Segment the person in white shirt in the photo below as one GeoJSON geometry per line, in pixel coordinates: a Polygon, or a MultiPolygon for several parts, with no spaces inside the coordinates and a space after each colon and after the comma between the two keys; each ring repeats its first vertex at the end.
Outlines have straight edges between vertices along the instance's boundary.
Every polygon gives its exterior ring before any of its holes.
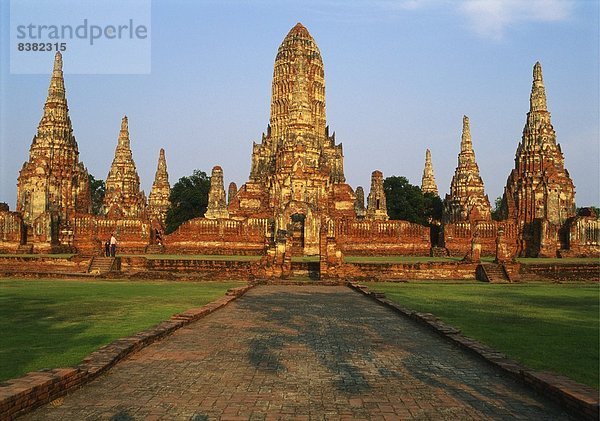
{"type": "Polygon", "coordinates": [[[116,256],[116,247],[118,243],[114,234],[115,233],[111,234],[110,242],[110,246],[111,256],[114,257],[116,256]]]}

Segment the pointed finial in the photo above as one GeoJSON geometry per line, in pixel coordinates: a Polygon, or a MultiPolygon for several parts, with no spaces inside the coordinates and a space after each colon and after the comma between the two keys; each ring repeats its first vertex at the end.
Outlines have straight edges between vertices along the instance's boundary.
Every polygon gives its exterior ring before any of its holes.
{"type": "Polygon", "coordinates": [[[128,119],[126,115],[122,118],[121,129],[123,131],[129,130],[128,129],[128,119]]]}
{"type": "Polygon", "coordinates": [[[431,162],[431,154],[430,149],[426,149],[426,161],[431,162]]]}
{"type": "Polygon", "coordinates": [[[463,118],[463,123],[461,143],[461,151],[467,151],[472,149],[472,143],[470,129],[470,125],[468,116],[464,115],[463,118]]]}
{"type": "Polygon", "coordinates": [[[534,66],[533,73],[533,77],[534,81],[539,81],[543,83],[542,67],[539,61],[537,61],[534,66]]]}
{"type": "Polygon", "coordinates": [[[62,59],[62,55],[60,52],[56,52],[54,62],[54,71],[62,71],[63,62],[62,59]]]}
{"type": "Polygon", "coordinates": [[[540,62],[539,61],[535,63],[533,70],[533,81],[531,94],[530,99],[530,112],[539,111],[547,111],[547,107],[546,94],[543,80],[542,69],[540,62]]]}

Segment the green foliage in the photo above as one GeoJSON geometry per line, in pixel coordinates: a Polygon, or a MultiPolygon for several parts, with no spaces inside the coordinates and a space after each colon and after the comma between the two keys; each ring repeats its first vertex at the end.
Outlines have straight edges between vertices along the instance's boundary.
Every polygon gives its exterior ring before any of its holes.
{"type": "Polygon", "coordinates": [[[185,221],[205,215],[208,204],[208,195],[210,188],[210,178],[205,172],[195,169],[192,175],[182,177],[172,188],[170,194],[171,207],[167,212],[165,224],[166,226],[165,230],[167,234],[173,232],[185,221]]]}
{"type": "Polygon", "coordinates": [[[442,212],[442,201],[438,196],[431,193],[427,193],[423,194],[421,190],[418,186],[411,185],[405,177],[391,176],[384,179],[384,189],[386,197],[387,207],[389,217],[393,220],[405,220],[411,222],[427,225],[433,220],[441,220],[442,212]]]}
{"type": "Polygon", "coordinates": [[[600,218],[600,208],[595,206],[588,206],[584,207],[581,207],[577,208],[577,213],[579,216],[580,211],[587,208],[587,209],[591,209],[595,214],[597,218],[600,218]]]}
{"type": "Polygon", "coordinates": [[[500,196],[496,198],[494,203],[494,207],[491,213],[492,220],[498,221],[501,220],[502,216],[502,204],[503,198],[504,197],[500,196]]]}
{"type": "Polygon", "coordinates": [[[121,337],[131,335],[167,319],[172,315],[192,308],[199,307],[224,295],[227,289],[245,284],[240,282],[177,282],[143,281],[37,280],[0,279],[0,377],[0,381],[20,376],[29,371],[75,365],[91,352],[121,337]]]}
{"type": "Polygon", "coordinates": [[[105,194],[105,184],[104,180],[100,179],[96,180],[92,174],[89,174],[89,182],[91,194],[92,204],[92,213],[98,216],[101,212],[102,207],[105,194]]]}
{"type": "Polygon", "coordinates": [[[498,285],[478,283],[447,284],[441,283],[411,283],[397,284],[373,283],[368,286],[373,289],[386,292],[386,297],[413,310],[432,313],[451,325],[461,329],[464,334],[485,343],[527,366],[537,370],[549,370],[565,375],[595,388],[599,388],[599,357],[600,329],[598,291],[598,284],[526,284],[498,285]]]}

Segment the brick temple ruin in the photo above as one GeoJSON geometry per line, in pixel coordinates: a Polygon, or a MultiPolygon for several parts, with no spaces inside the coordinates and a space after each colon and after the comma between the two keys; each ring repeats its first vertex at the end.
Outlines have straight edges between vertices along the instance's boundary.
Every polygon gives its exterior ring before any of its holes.
{"type": "MultiPolygon", "coordinates": [[[[534,64],[530,109],[504,193],[501,222],[492,220],[490,203],[476,162],[468,117],[464,117],[458,164],[444,203],[443,217],[436,228],[437,236],[429,226],[388,219],[382,172],[374,170],[365,206],[365,189],[348,185],[344,176],[343,150],[326,123],[324,66],[318,46],[304,25],[298,24],[292,28],[279,47],[274,64],[270,121],[259,142],[252,145],[250,177],[239,189],[233,182],[225,192],[223,171],[218,165],[212,169],[208,208],[204,217],[189,220],[157,243],[156,233],[163,231],[170,190],[165,153],[161,148],[155,179],[148,200],[142,190],[130,146],[129,122],[126,116],[122,120],[113,161],[106,179],[106,193],[100,215],[92,214],[88,173],[80,158],[69,115],[60,52],[56,55],[43,115],[31,145],[29,157],[19,174],[16,212],[0,205],[0,253],[46,253],[71,252],[89,256],[101,254],[103,242],[113,233],[118,236],[122,253],[219,254],[262,255],[261,267],[274,277],[288,269],[294,256],[319,256],[321,272],[334,274],[346,255],[437,255],[466,256],[467,261],[477,261],[480,255],[494,255],[502,262],[517,256],[598,256],[600,252],[600,223],[592,211],[576,215],[574,186],[567,170],[547,108],[541,65],[534,64]]],[[[427,149],[421,191],[438,195],[430,151],[427,149]]]]}

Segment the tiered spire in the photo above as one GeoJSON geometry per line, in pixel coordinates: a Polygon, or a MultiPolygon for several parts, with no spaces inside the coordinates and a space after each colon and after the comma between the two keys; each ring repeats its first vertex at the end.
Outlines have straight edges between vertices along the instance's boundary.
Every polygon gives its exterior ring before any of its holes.
{"type": "Polygon", "coordinates": [[[547,105],[546,94],[544,85],[541,65],[539,61],[535,63],[533,71],[533,82],[532,91],[530,97],[530,112],[541,111],[547,111],[547,105]]]}
{"type": "Polygon", "coordinates": [[[484,191],[484,184],[481,178],[473,149],[468,116],[463,116],[463,125],[461,143],[461,150],[458,156],[458,165],[451,183],[450,190],[450,194],[446,196],[444,206],[444,220],[447,222],[471,222],[479,220],[491,220],[491,209],[488,197],[484,191]]]}
{"type": "Polygon", "coordinates": [[[301,23],[297,23],[290,31],[283,41],[278,50],[274,68],[272,90],[271,113],[270,125],[272,138],[278,139],[287,133],[290,123],[296,123],[298,114],[294,114],[294,105],[308,108],[308,116],[303,109],[302,116],[312,132],[317,136],[324,137],[325,133],[325,86],[323,66],[320,52],[314,40],[308,31],[301,23]]]}
{"type": "Polygon", "coordinates": [[[104,201],[104,210],[107,215],[111,217],[129,217],[134,218],[141,217],[145,214],[146,201],[144,192],[140,190],[140,181],[133,158],[130,146],[130,141],[127,116],[124,116],[121,123],[121,127],[113,161],[106,180],[106,191],[104,201]]]}
{"type": "Polygon", "coordinates": [[[170,207],[170,202],[169,198],[170,194],[170,186],[168,178],[167,166],[164,149],[160,148],[158,163],[154,181],[152,187],[148,200],[148,205],[150,217],[154,220],[158,221],[160,224],[164,224],[167,212],[170,207]]]}
{"type": "Polygon", "coordinates": [[[375,220],[388,220],[389,218],[387,212],[386,198],[383,183],[383,174],[381,171],[377,170],[372,172],[371,183],[371,188],[367,200],[366,219],[375,220]]]}
{"type": "Polygon", "coordinates": [[[515,218],[522,223],[529,223],[536,219],[546,219],[555,224],[561,224],[570,217],[575,215],[575,188],[567,170],[564,166],[564,159],[560,146],[557,142],[555,133],[547,107],[547,103],[541,65],[538,61],[533,67],[533,80],[530,98],[530,110],[527,115],[527,119],[523,132],[522,139],[517,149],[515,160],[515,168],[511,173],[508,179],[503,200],[504,217],[515,218]]]}
{"type": "Polygon", "coordinates": [[[39,216],[47,211],[58,212],[64,222],[69,219],[77,212],[89,212],[91,208],[91,200],[89,188],[89,177],[87,171],[79,159],[78,146],[73,131],[69,115],[62,66],[62,55],[58,51],[55,56],[53,69],[43,114],[30,148],[29,161],[24,164],[18,179],[17,210],[23,214],[26,223],[30,224],[39,216]]]}
{"type": "Polygon", "coordinates": [[[210,219],[219,219],[228,218],[229,214],[227,210],[227,204],[224,186],[223,175],[223,169],[219,166],[215,166],[212,170],[210,183],[210,187],[208,201],[208,206],[205,214],[205,218],[210,219]]]}
{"type": "Polygon", "coordinates": [[[426,151],[426,156],[425,165],[423,173],[422,180],[421,189],[423,193],[432,193],[437,196],[438,194],[438,190],[434,174],[431,158],[431,153],[428,148],[426,151]]]}

